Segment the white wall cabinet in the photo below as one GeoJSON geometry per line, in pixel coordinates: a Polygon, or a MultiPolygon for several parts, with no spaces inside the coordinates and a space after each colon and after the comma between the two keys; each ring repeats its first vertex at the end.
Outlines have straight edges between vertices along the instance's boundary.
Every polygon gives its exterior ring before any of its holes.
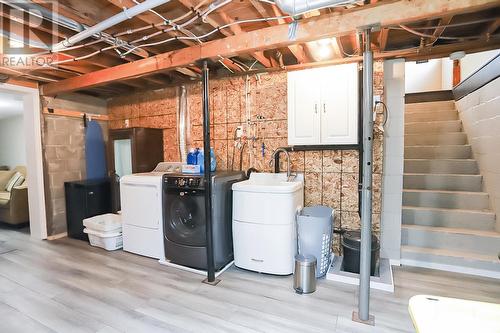
{"type": "Polygon", "coordinates": [[[291,72],[288,73],[288,145],[358,144],[358,110],[359,106],[358,95],[358,74],[357,63],[291,72]]]}

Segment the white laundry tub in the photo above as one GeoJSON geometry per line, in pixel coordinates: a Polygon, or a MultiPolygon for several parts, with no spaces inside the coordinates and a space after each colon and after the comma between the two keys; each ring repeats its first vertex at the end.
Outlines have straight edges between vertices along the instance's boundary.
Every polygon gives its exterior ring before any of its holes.
{"type": "Polygon", "coordinates": [[[259,272],[280,275],[288,275],[293,273],[297,242],[296,235],[296,214],[303,206],[303,193],[304,183],[302,174],[297,175],[293,180],[287,181],[286,173],[252,173],[249,180],[233,184],[233,240],[235,265],[241,268],[259,272]]]}

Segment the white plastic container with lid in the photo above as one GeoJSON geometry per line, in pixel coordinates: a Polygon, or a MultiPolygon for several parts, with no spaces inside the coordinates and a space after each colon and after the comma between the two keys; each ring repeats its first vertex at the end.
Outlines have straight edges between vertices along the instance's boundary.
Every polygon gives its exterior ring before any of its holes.
{"type": "Polygon", "coordinates": [[[123,247],[123,238],[121,230],[113,232],[100,232],[92,230],[85,228],[83,232],[88,234],[90,245],[98,247],[111,251],[119,249],[123,247]]]}
{"type": "Polygon", "coordinates": [[[93,217],[87,218],[83,220],[83,224],[87,229],[100,232],[108,232],[117,231],[122,232],[122,227],[121,216],[117,214],[107,213],[109,214],[98,215],[93,217]]]}
{"type": "Polygon", "coordinates": [[[122,224],[120,215],[108,213],[108,214],[99,215],[82,220],[85,227],[84,232],[88,234],[90,244],[93,246],[100,247],[110,251],[119,249],[123,247],[122,224]]]}

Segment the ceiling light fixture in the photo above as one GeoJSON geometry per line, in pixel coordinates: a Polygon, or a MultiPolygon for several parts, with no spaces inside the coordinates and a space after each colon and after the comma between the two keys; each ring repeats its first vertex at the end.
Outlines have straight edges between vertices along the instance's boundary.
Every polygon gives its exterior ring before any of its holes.
{"type": "Polygon", "coordinates": [[[454,52],[450,54],[450,57],[449,55],[450,60],[459,60],[465,57],[466,53],[463,51],[456,51],[458,52],[454,52]]]}

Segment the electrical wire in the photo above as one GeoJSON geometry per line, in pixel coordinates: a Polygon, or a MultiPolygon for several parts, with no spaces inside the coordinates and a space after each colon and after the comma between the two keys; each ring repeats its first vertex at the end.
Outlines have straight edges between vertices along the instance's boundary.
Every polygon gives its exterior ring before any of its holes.
{"type": "MultiPolygon", "coordinates": [[[[500,17],[491,17],[493,18],[488,18],[477,20],[466,22],[450,24],[442,25],[431,26],[419,27],[411,27],[411,29],[416,30],[424,30],[441,28],[458,27],[488,22],[497,20],[500,17]]],[[[396,30],[403,30],[405,29],[398,27],[400,26],[389,26],[386,28],[396,30]]]]}
{"type": "Polygon", "coordinates": [[[436,38],[446,40],[456,40],[463,41],[469,39],[476,39],[480,37],[480,36],[460,37],[439,36],[436,36],[419,32],[408,27],[404,25],[400,25],[401,28],[406,31],[420,37],[431,38],[436,38]]]}
{"type": "MultiPolygon", "coordinates": [[[[179,25],[175,24],[169,29],[164,29],[149,35],[144,36],[128,43],[133,44],[143,41],[161,34],[172,31],[189,31],[183,28],[194,22],[199,18],[205,17],[217,9],[225,5],[232,0],[223,0],[225,1],[212,5],[217,2],[212,3],[207,9],[200,13],[197,8],[207,1],[202,1],[197,7],[193,8],[193,11],[196,15],[192,17],[187,21],[179,25]]],[[[101,49],[86,55],[69,59],[68,59],[53,63],[54,65],[66,63],[73,61],[75,61],[87,59],[105,51],[106,51],[115,49],[121,45],[113,45],[101,49]]],[[[156,45],[162,44],[170,41],[182,39],[187,40],[195,40],[201,43],[201,38],[197,37],[194,33],[188,32],[193,36],[182,37],[184,36],[176,36],[171,38],[156,45]]],[[[140,48],[140,46],[135,46],[120,55],[124,57],[129,54],[140,48]]],[[[68,49],[66,48],[59,51],[64,51],[68,49]]],[[[174,19],[179,21],[179,18],[174,19]]],[[[182,15],[185,17],[187,15],[182,15]]],[[[163,24],[167,22],[162,22],[163,24]]],[[[150,25],[148,28],[152,27],[150,25]]]]}
{"type": "MultiPolygon", "coordinates": [[[[150,43],[140,44],[127,51],[122,54],[127,55],[128,53],[133,52],[134,48],[140,48],[160,45],[176,40],[183,40],[202,39],[206,38],[221,30],[229,27],[234,25],[241,24],[259,22],[266,22],[274,20],[279,20],[291,17],[286,15],[285,16],[281,16],[265,18],[249,19],[234,21],[230,23],[225,24],[216,28],[209,32],[199,36],[195,37],[186,37],[178,36],[155,42],[150,43]]],[[[135,42],[131,42],[132,45],[135,42]]]]}
{"type": "Polygon", "coordinates": [[[384,119],[382,125],[382,127],[386,127],[385,126],[388,120],[388,109],[386,104],[385,103],[381,101],[377,101],[375,105],[375,107],[379,104],[381,104],[383,107],[383,111],[384,119]]]}

